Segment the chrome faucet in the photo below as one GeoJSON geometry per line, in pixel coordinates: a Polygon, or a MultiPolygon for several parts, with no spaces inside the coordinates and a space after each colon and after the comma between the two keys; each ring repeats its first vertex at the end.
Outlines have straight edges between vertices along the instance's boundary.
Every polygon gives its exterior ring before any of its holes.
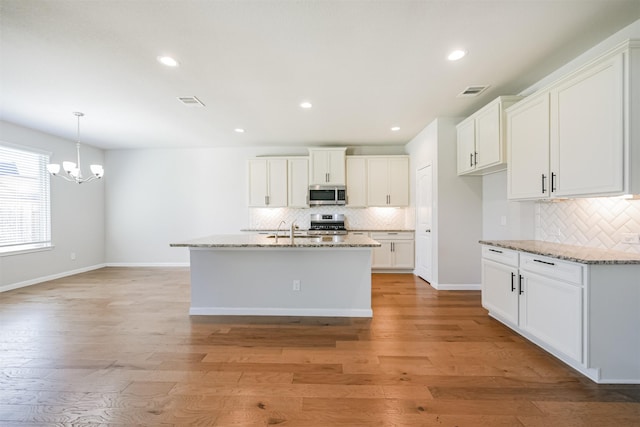
{"type": "Polygon", "coordinates": [[[277,228],[277,230],[275,236],[275,243],[278,243],[278,239],[280,230],[280,227],[286,223],[284,220],[282,221],[281,221],[277,228]]]}
{"type": "Polygon", "coordinates": [[[293,243],[294,235],[296,229],[298,229],[298,227],[295,223],[295,220],[293,220],[290,226],[290,238],[292,243],[293,243]]]}

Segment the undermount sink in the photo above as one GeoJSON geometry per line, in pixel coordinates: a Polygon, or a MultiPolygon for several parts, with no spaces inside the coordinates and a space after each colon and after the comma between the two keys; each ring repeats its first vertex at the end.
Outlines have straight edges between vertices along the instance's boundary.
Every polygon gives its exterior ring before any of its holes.
{"type": "MultiPolygon", "coordinates": [[[[320,243],[323,242],[343,242],[345,237],[344,235],[308,235],[294,235],[294,239],[307,239],[309,240],[314,239],[311,241],[320,243]]],[[[289,236],[279,235],[277,239],[289,239],[289,236]]],[[[275,235],[268,235],[267,238],[275,238],[275,235]]]]}

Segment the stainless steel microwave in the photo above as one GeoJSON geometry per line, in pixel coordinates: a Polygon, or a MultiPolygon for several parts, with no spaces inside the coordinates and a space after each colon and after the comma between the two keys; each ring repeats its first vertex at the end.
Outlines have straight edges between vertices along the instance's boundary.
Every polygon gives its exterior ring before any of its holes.
{"type": "Polygon", "coordinates": [[[309,187],[309,194],[308,198],[310,206],[331,205],[346,205],[346,190],[344,185],[333,185],[329,186],[325,185],[313,185],[309,187]]]}

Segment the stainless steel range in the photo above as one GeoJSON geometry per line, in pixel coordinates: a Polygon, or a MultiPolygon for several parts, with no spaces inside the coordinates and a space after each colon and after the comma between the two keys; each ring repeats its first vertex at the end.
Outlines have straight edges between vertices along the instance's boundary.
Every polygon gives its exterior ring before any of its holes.
{"type": "Polygon", "coordinates": [[[310,226],[308,232],[309,235],[346,235],[347,231],[345,225],[345,219],[344,214],[311,214],[310,226]]]}

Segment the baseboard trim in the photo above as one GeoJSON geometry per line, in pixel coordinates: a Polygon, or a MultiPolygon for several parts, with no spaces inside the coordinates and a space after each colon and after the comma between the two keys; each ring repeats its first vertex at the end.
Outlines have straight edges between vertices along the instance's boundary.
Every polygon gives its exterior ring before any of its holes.
{"type": "Polygon", "coordinates": [[[268,308],[240,307],[234,308],[212,307],[191,307],[189,311],[189,315],[223,315],[227,316],[231,315],[246,316],[294,316],[317,317],[364,317],[371,318],[373,314],[372,309],[331,309],[301,308],[268,308]]]}
{"type": "Polygon", "coordinates": [[[481,290],[481,284],[435,284],[431,283],[432,287],[437,290],[456,290],[460,291],[465,290],[477,290],[477,291],[481,290]]]}
{"type": "Polygon", "coordinates": [[[187,262],[175,263],[176,262],[168,263],[154,263],[150,262],[142,263],[126,263],[110,262],[105,264],[105,266],[110,267],[169,267],[189,267],[191,263],[187,262]]]}
{"type": "Polygon", "coordinates": [[[98,264],[94,265],[77,269],[40,277],[24,281],[6,285],[0,287],[0,293],[3,292],[21,288],[49,281],[82,273],[102,268],[106,266],[106,264],[98,264]]]}

